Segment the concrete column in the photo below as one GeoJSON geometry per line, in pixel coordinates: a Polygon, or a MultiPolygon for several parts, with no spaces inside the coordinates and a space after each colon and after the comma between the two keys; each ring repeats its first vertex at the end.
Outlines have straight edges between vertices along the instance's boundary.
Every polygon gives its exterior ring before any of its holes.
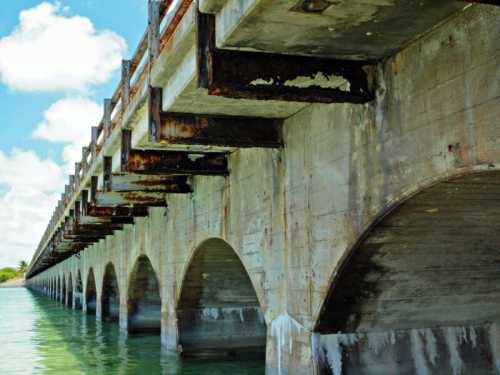
{"type": "Polygon", "coordinates": [[[119,297],[120,304],[119,309],[119,324],[120,330],[124,335],[128,335],[128,261],[131,249],[130,248],[132,242],[131,233],[131,225],[125,225],[123,231],[117,233],[117,241],[119,241],[121,247],[119,263],[117,265],[117,274],[120,294],[119,297]]]}
{"type": "Polygon", "coordinates": [[[287,314],[282,314],[274,319],[268,327],[266,351],[266,375],[316,375],[317,373],[314,364],[312,349],[312,335],[310,331],[305,328],[294,319],[287,314]]]}
{"type": "Polygon", "coordinates": [[[125,294],[121,293],[120,296],[119,318],[119,325],[120,329],[123,333],[127,333],[128,331],[128,312],[127,299],[125,294]]]}
{"type": "Polygon", "coordinates": [[[167,351],[171,353],[178,353],[178,342],[179,336],[178,327],[178,323],[174,307],[175,305],[173,301],[167,301],[162,303],[161,324],[161,340],[163,348],[167,351]],[[174,310],[169,312],[169,309],[174,310]]]}
{"type": "Polygon", "coordinates": [[[96,299],[96,319],[97,321],[101,321],[102,319],[102,301],[100,296],[97,296],[96,299]]]}

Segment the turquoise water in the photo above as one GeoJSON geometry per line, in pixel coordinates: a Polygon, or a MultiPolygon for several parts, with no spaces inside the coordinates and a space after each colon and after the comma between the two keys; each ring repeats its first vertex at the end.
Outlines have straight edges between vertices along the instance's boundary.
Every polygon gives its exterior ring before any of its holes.
{"type": "Polygon", "coordinates": [[[95,321],[95,317],[86,315],[81,312],[68,309],[44,296],[26,289],[0,289],[0,375],[23,374],[62,374],[66,375],[79,374],[123,374],[204,375],[265,375],[263,360],[244,360],[236,358],[212,359],[178,359],[161,351],[160,336],[133,336],[125,337],[120,333],[116,324],[95,321]]]}

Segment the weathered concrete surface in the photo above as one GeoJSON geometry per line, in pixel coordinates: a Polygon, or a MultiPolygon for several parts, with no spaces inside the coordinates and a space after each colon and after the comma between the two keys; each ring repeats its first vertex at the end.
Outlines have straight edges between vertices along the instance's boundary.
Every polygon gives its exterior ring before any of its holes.
{"type": "Polygon", "coordinates": [[[220,31],[216,42],[220,47],[273,52],[366,60],[378,60],[392,55],[408,42],[431,28],[465,6],[465,2],[450,0],[433,1],[429,0],[414,2],[402,0],[342,0],[338,1],[326,0],[263,0],[255,1],[228,0],[222,7],[219,1],[201,1],[201,9],[211,12],[219,8],[217,15],[217,26],[220,31]]]}
{"type": "Polygon", "coordinates": [[[452,368],[460,368],[477,373],[497,373],[497,361],[487,358],[497,358],[500,353],[493,343],[496,336],[496,325],[490,323],[499,321],[500,298],[498,265],[500,261],[500,222],[498,218],[500,211],[500,171],[465,174],[434,185],[415,195],[394,210],[371,230],[355,249],[334,283],[334,288],[326,302],[317,327],[323,352],[336,367],[345,369],[346,374],[365,372],[372,374],[396,373],[400,374],[413,373],[453,373],[452,368]]]}
{"type": "Polygon", "coordinates": [[[473,6],[379,65],[379,88],[376,102],[368,105],[307,105],[286,120],[284,126],[284,150],[249,149],[236,151],[230,157],[230,177],[193,177],[194,194],[169,197],[169,207],[150,209],[149,217],[136,219],[136,223],[88,248],[79,255],[66,260],[30,280],[31,286],[50,281],[53,287],[63,275],[81,273],[85,296],[91,267],[95,275],[97,312],[101,311],[102,289],[105,267],[110,261],[115,266],[119,291],[120,326],[126,330],[128,322],[128,293],[132,272],[140,255],[147,256],[158,279],[161,301],[161,318],[162,342],[169,350],[177,350],[179,342],[177,308],[191,260],[204,242],[212,237],[224,240],[238,255],[253,287],[267,326],[266,362],[269,374],[308,375],[314,373],[311,336],[339,266],[365,230],[390,207],[432,183],[460,173],[497,168],[500,162],[500,79],[499,8],[484,6],[473,6]]]}

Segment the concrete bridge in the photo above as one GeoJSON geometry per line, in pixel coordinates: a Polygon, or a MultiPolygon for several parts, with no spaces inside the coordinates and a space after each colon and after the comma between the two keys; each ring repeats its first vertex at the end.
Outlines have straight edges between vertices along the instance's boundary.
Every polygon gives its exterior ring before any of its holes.
{"type": "Polygon", "coordinates": [[[29,285],[66,305],[117,323],[124,332],[159,334],[165,350],[185,355],[246,353],[260,355],[269,375],[369,374],[494,373],[500,371],[500,220],[500,10],[495,1],[443,1],[215,0],[150,2],[148,30],[130,61],[123,61],[122,79],[113,97],[104,101],[104,118],[92,131],[92,141],[77,164],[32,261],[27,277],[29,285]]]}

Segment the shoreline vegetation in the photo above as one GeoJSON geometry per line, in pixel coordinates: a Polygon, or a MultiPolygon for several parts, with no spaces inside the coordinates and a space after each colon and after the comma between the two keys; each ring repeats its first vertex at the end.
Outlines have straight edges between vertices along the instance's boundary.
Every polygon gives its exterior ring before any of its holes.
{"type": "Polygon", "coordinates": [[[21,261],[17,269],[12,267],[6,267],[0,269],[0,288],[13,287],[20,287],[24,286],[25,280],[24,276],[27,270],[28,266],[27,262],[21,261]]]}

